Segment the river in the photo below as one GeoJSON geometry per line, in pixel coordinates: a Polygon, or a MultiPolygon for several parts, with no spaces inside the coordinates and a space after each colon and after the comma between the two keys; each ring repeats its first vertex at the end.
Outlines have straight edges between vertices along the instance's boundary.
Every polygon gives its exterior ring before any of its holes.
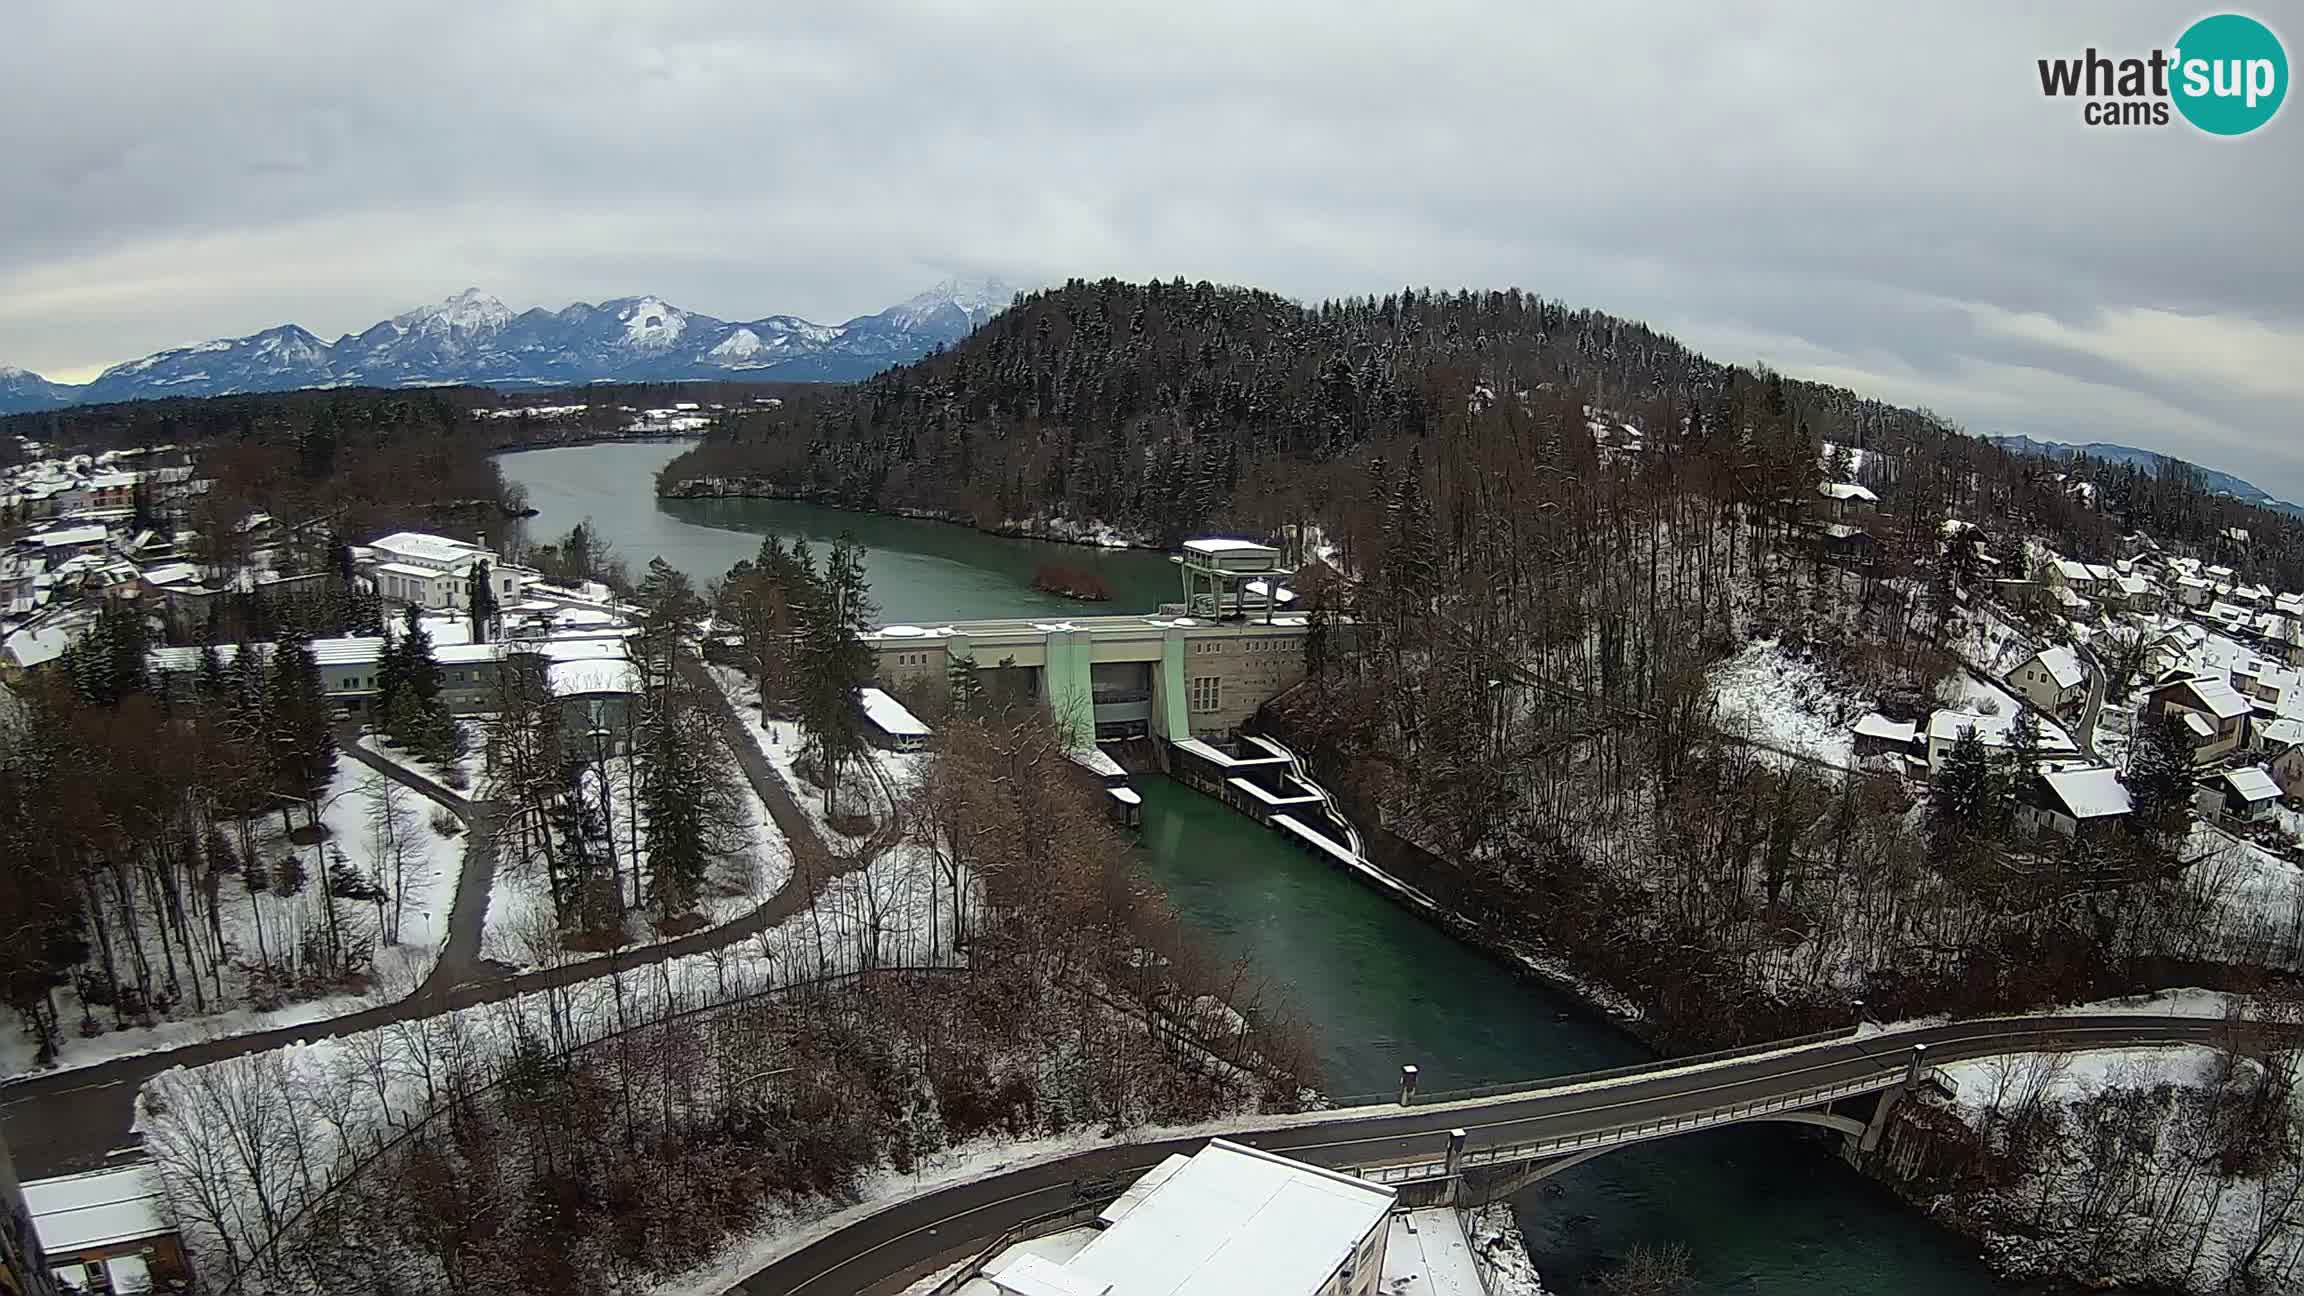
{"type": "MultiPolygon", "coordinates": [[[[1481,954],[1212,800],[1163,779],[1146,779],[1142,866],[1182,917],[1225,954],[1246,954],[1312,1027],[1320,1042],[1326,1088],[1337,1094],[1386,1092],[1404,1063],[1418,1064],[1427,1090],[1565,1074],[1646,1059],[1645,1048],[1575,1002],[1481,954]]],[[[1685,1243],[1696,1266],[1690,1296],[1981,1296],[2005,1292],[1967,1242],[1929,1222],[1836,1159],[1837,1140],[1783,1125],[1695,1134],[1608,1155],[1527,1191],[1515,1201],[1531,1253],[1552,1289],[1572,1296],[1636,1243],[1685,1243]]],[[[556,536],[587,516],[636,569],[659,554],[700,582],[718,577],[770,530],[822,544],[847,531],[864,544],[875,596],[888,620],[916,622],[1084,609],[1026,587],[1033,566],[1051,559],[1096,567],[1116,596],[1093,611],[1143,611],[1176,594],[1173,569],[1161,556],[1008,540],[934,522],[861,515],[777,500],[657,500],[652,476],[679,444],[614,443],[504,455],[505,475],[528,488],[533,536],[556,536]]]]}

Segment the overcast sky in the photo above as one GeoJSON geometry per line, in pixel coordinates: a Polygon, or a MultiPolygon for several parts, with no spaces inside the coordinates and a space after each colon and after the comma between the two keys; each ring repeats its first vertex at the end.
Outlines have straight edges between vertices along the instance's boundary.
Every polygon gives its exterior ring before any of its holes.
{"type": "Polygon", "coordinates": [[[0,118],[13,126],[0,204],[0,360],[69,381],[154,349],[296,321],[327,338],[475,284],[519,308],[650,292],[723,319],[789,312],[829,322],[881,308],[955,272],[1033,283],[1104,274],[1234,280],[1306,299],[1414,285],[1520,288],[1647,320],[1724,360],[1757,361],[1937,411],[1976,432],[2124,442],[2179,453],[2304,500],[2304,128],[2297,103],[2250,137],[2082,126],[2076,101],[2043,99],[2032,60],[2085,48],[2144,54],[2210,10],[2149,3],[1985,5],[1393,3],[805,4],[784,0],[402,0],[358,7],[250,0],[15,0],[0,31],[0,118]]]}

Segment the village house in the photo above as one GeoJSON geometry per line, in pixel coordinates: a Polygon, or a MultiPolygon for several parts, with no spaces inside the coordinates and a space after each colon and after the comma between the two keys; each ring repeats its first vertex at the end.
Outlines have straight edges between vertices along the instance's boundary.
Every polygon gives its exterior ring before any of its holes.
{"type": "MultiPolygon", "coordinates": [[[[1973,730],[1986,750],[1997,751],[2009,746],[2013,715],[1985,716],[1940,708],[1931,714],[1927,730],[1926,763],[1931,777],[1940,771],[1953,746],[1964,732],[1973,730]]],[[[2043,757],[2068,756],[2078,751],[2072,740],[2053,724],[2042,723],[2038,747],[2043,757]]]]}
{"type": "Polygon", "coordinates": [[[2007,681],[2012,688],[2043,711],[2063,719],[2074,718],[2085,705],[2089,694],[2088,673],[2075,651],[2069,646],[2058,645],[2043,649],[2009,673],[2007,681]]]}
{"type": "Polygon", "coordinates": [[[1854,483],[1824,482],[1817,489],[1824,515],[1835,522],[1859,521],[1873,515],[1877,510],[1878,496],[1870,489],[1854,483]]]}
{"type": "Polygon", "coordinates": [[[2022,796],[2017,813],[2019,822],[2034,832],[2051,832],[2067,837],[2095,837],[2120,825],[2132,811],[2132,800],[2116,771],[2105,766],[2052,770],[2039,775],[2022,796]]]}
{"type": "Polygon", "coordinates": [[[180,1290],[192,1278],[160,1179],[152,1163],[144,1163],[22,1183],[22,1196],[43,1254],[61,1290],[120,1294],[180,1290]]]}
{"type": "Polygon", "coordinates": [[[2292,798],[2304,794],[2304,749],[2304,721],[2281,717],[2259,726],[2256,731],[2256,750],[2266,758],[2266,767],[2284,797],[2292,798]]]}
{"type": "Polygon", "coordinates": [[[1913,754],[1919,727],[1914,722],[1892,720],[1876,711],[1861,718],[1854,727],[1853,752],[1858,757],[1890,755],[1902,757],[1913,754]]]}
{"type": "Polygon", "coordinates": [[[2251,766],[2224,772],[2200,782],[2195,799],[2196,808],[2200,814],[2247,822],[2269,819],[2280,795],[2280,789],[2268,771],[2262,766],[2251,766]]]}
{"type": "Polygon", "coordinates": [[[2205,608],[2213,601],[2213,586],[2207,581],[2194,575],[2179,575],[2175,583],[2175,599],[2181,606],[2196,610],[2205,608]]]}
{"type": "Polygon", "coordinates": [[[2147,717],[2173,716],[2183,725],[2193,748],[2195,766],[2211,765],[2238,751],[2246,738],[2252,703],[2226,680],[2190,674],[2161,683],[2151,691],[2142,710],[2147,717]]]}
{"type": "Polygon", "coordinates": [[[2108,565],[2087,563],[2059,558],[2048,564],[2048,574],[2052,583],[2059,584],[2080,595],[2095,597],[2107,587],[2117,582],[2120,573],[2108,565]]]}

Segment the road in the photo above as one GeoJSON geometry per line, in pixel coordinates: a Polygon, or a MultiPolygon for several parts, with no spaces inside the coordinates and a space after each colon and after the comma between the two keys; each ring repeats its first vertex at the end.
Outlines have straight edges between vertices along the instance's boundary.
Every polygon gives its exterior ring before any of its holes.
{"type": "Polygon", "coordinates": [[[826,848],[789,788],[757,750],[747,725],[715,688],[711,692],[725,739],[794,854],[793,876],[783,889],[742,918],[665,943],[516,975],[478,958],[500,819],[492,802],[467,800],[374,754],[345,744],[341,752],[460,812],[470,826],[466,862],[441,960],[423,984],[407,998],[330,1020],[240,1035],[112,1061],[15,1079],[0,1087],[0,1124],[22,1178],[38,1178],[101,1166],[112,1151],[132,1144],[133,1098],[147,1078],[175,1066],[197,1066],[304,1041],[330,1038],[591,979],[733,944],[802,912],[833,879],[870,859],[871,848],[837,856],[826,848]]]}
{"type": "MultiPolygon", "coordinates": [[[[1463,1103],[1355,1109],[1353,1113],[1276,1120],[1271,1126],[1228,1137],[1332,1168],[1435,1159],[1450,1129],[1465,1128],[1471,1149],[1599,1133],[1852,1082],[1873,1081],[1889,1088],[1906,1072],[1913,1043],[1925,1043],[1931,1064],[2015,1052],[2214,1042],[2228,1038],[2233,1027],[2220,1019],[2107,1015],[1986,1020],[1841,1040],[1701,1065],[1664,1061],[1634,1074],[1595,1080],[1564,1076],[1520,1093],[1463,1103]]],[[[1206,1141],[1198,1137],[1116,1145],[955,1185],[890,1207],[807,1245],[746,1277],[737,1288],[754,1296],[845,1296],[883,1290],[954,1261],[1023,1220],[1063,1209],[1074,1199],[1074,1182],[1148,1169],[1170,1153],[1191,1151],[1206,1141]]]]}
{"type": "Polygon", "coordinates": [[[2093,731],[2106,696],[2104,669],[2090,648],[2081,644],[2076,653],[2087,667],[2089,693],[2082,716],[2073,735],[2080,750],[2089,757],[2098,759],[2093,743],[2093,731]]]}

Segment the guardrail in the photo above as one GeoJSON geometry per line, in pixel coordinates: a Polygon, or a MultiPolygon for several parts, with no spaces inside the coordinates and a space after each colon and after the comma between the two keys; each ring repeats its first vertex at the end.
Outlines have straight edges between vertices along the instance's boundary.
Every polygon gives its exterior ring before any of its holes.
{"type": "MultiPolygon", "coordinates": [[[[1664,1058],[1602,1070],[1581,1072],[1546,1079],[1502,1083],[1444,1090],[1419,1091],[1408,1106],[1422,1106],[1519,1094],[1537,1095],[1553,1088],[1670,1072],[1853,1038],[1853,1028],[1836,1028],[1800,1036],[1737,1046],[1701,1054],[1664,1058]]],[[[1362,1106],[1399,1106],[1397,1092],[1388,1092],[1329,1096],[1333,1111],[1362,1106]]]]}
{"type": "MultiPolygon", "coordinates": [[[[1806,1090],[1779,1098],[1730,1105],[1691,1115],[1663,1118],[1554,1138],[1466,1150],[1457,1161],[1457,1171],[1477,1166],[1505,1164],[1571,1154],[1580,1151],[1637,1142],[1679,1132],[1725,1125],[1766,1115],[1801,1110],[1841,1098],[1882,1091],[1903,1083],[1900,1072],[1806,1090]]],[[[1443,1159],[1349,1168],[1343,1172],[1381,1184],[1394,1184],[1448,1177],[1447,1161],[1443,1159]]]]}

